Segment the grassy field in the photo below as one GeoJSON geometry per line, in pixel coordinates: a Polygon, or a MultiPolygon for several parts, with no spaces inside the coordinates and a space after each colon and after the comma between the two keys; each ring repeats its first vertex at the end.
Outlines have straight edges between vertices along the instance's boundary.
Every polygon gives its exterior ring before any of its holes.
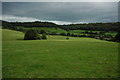
{"type": "Polygon", "coordinates": [[[45,30],[45,31],[50,33],[51,32],[56,32],[58,34],[62,33],[66,33],[66,30],[58,28],[54,28],[44,27],[29,27],[27,28],[23,27],[24,30],[34,29],[35,30],[45,30]]]}
{"type": "Polygon", "coordinates": [[[24,36],[25,35],[21,32],[20,32],[9,30],[4,29],[3,32],[3,58],[3,78],[110,78],[114,78],[118,77],[118,43],[105,41],[104,41],[91,38],[68,37],[71,39],[67,40],[65,36],[53,36],[49,35],[47,40],[22,40],[24,36]]]}
{"type": "Polygon", "coordinates": [[[117,33],[113,32],[107,32],[109,33],[105,33],[105,34],[114,36],[115,37],[117,33]]]}
{"type": "Polygon", "coordinates": [[[85,32],[85,30],[71,30],[72,33],[80,33],[85,32]]]}

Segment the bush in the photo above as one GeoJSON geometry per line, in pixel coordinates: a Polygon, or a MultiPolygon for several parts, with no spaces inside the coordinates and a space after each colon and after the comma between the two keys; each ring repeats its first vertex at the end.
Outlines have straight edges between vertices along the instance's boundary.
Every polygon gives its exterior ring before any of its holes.
{"type": "Polygon", "coordinates": [[[67,35],[68,36],[72,35],[68,32],[67,35]]]}
{"type": "Polygon", "coordinates": [[[86,37],[86,34],[82,34],[81,37],[86,37]]]}
{"type": "Polygon", "coordinates": [[[24,38],[24,40],[34,40],[41,39],[40,35],[38,34],[36,30],[31,30],[33,29],[29,30],[25,33],[24,38]]]}
{"type": "Polygon", "coordinates": [[[57,32],[52,32],[49,34],[53,35],[57,35],[57,32]]]}
{"type": "Polygon", "coordinates": [[[65,39],[70,39],[68,37],[65,39]]]}
{"type": "Polygon", "coordinates": [[[115,41],[116,41],[120,42],[120,33],[119,31],[115,37],[115,41]]]}
{"type": "Polygon", "coordinates": [[[75,34],[71,34],[72,38],[74,35],[75,34]]]}
{"type": "Polygon", "coordinates": [[[85,32],[85,34],[88,34],[89,33],[86,29],[85,32]]]}
{"type": "Polygon", "coordinates": [[[94,38],[96,36],[94,34],[90,34],[89,37],[94,38]]]}
{"type": "Polygon", "coordinates": [[[45,33],[42,34],[42,39],[47,39],[47,37],[45,33]]]}
{"type": "Polygon", "coordinates": [[[106,32],[102,31],[100,32],[99,33],[99,34],[104,35],[106,34],[104,33],[106,32]]]}
{"type": "Polygon", "coordinates": [[[66,36],[66,33],[62,32],[64,33],[59,34],[65,36],[66,36]]]}
{"type": "Polygon", "coordinates": [[[74,35],[74,37],[79,37],[76,35],[74,35]]]}
{"type": "Polygon", "coordinates": [[[45,30],[40,30],[40,34],[46,33],[45,30]]]}

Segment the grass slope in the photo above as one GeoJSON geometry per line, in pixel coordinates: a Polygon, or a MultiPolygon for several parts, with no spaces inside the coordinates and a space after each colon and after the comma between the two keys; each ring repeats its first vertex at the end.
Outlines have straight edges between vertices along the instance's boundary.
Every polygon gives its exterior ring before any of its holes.
{"type": "Polygon", "coordinates": [[[22,28],[25,30],[33,29],[38,30],[45,30],[45,31],[50,33],[51,32],[56,32],[58,34],[62,33],[66,33],[66,31],[64,29],[56,28],[42,27],[29,27],[31,28],[27,27],[29,28],[22,28]]]}
{"type": "Polygon", "coordinates": [[[78,38],[72,37],[71,36],[69,40],[64,39],[67,37],[63,36],[51,36],[47,37],[50,39],[46,40],[21,40],[23,37],[23,33],[15,31],[9,30],[4,29],[3,32],[3,78],[106,78],[111,77],[113,78],[118,77],[118,43],[112,42],[103,41],[95,39],[89,38],[78,38]]]}

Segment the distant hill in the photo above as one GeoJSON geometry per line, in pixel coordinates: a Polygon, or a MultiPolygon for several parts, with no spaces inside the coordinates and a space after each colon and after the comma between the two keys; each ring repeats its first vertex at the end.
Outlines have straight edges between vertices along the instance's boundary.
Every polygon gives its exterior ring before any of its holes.
{"type": "Polygon", "coordinates": [[[18,28],[18,25],[20,29],[22,27],[20,26],[28,28],[35,27],[43,27],[56,28],[60,28],[66,30],[92,30],[95,31],[93,30],[102,31],[115,31],[115,32],[120,30],[120,26],[119,28],[120,24],[120,22],[112,23],[95,23],[81,24],[76,24],[62,25],[58,25],[54,23],[50,22],[43,22],[39,21],[31,22],[12,22],[2,21],[2,27],[6,29],[6,28],[9,29],[16,30],[16,25],[18,28]]]}

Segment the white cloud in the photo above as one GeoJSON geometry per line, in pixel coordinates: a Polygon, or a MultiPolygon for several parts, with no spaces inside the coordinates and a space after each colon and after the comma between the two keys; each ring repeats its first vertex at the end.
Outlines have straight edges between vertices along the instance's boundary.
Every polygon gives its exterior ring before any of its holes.
{"type": "MultiPolygon", "coordinates": [[[[59,21],[47,20],[40,20],[35,18],[25,17],[21,17],[10,15],[4,15],[1,17],[0,15],[0,19],[11,22],[32,22],[37,21],[48,22],[52,22],[60,25],[67,24],[73,24],[72,22],[63,21],[59,21]]],[[[86,23],[88,22],[74,22],[74,24],[76,23],[80,23],[81,24],[86,23]]]]}
{"type": "Polygon", "coordinates": [[[61,21],[46,21],[48,22],[52,22],[60,25],[67,24],[73,24],[71,22],[67,22],[61,21]]]}
{"type": "Polygon", "coordinates": [[[0,15],[0,20],[2,20],[2,15],[0,15]]]}
{"type": "Polygon", "coordinates": [[[20,22],[29,22],[38,21],[38,19],[34,18],[25,17],[21,17],[9,15],[3,15],[2,18],[2,20],[13,22],[17,21],[20,22]]]}
{"type": "Polygon", "coordinates": [[[55,21],[49,20],[51,21],[46,20],[42,20],[40,21],[47,22],[52,22],[60,25],[73,24],[78,24],[89,23],[87,22],[76,22],[72,23],[74,22],[61,21],[55,21]]]}

